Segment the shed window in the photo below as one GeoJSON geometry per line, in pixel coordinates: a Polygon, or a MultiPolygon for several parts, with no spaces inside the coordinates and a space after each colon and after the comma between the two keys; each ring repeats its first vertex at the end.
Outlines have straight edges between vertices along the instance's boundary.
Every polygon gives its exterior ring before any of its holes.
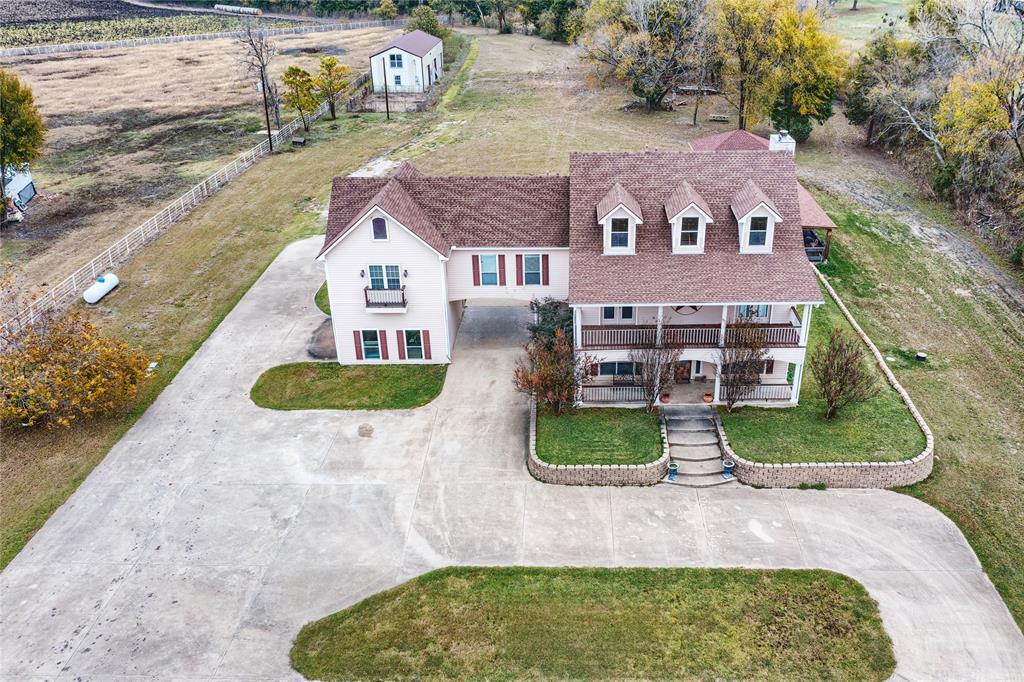
{"type": "Polygon", "coordinates": [[[402,80],[401,75],[396,74],[395,76],[394,74],[394,85],[397,86],[401,86],[402,84],[402,80]]]}
{"type": "Polygon", "coordinates": [[[613,218],[611,221],[611,241],[610,245],[613,247],[629,247],[629,220],[625,218],[613,218]]]}
{"type": "Polygon", "coordinates": [[[384,218],[377,217],[372,219],[372,224],[373,240],[388,240],[388,233],[387,224],[384,218]]]}
{"type": "Polygon", "coordinates": [[[750,217],[750,227],[748,241],[748,246],[765,246],[767,239],[768,218],[763,216],[750,217]]]}
{"type": "Polygon", "coordinates": [[[528,254],[524,256],[524,283],[527,285],[538,285],[542,283],[541,262],[541,256],[538,254],[528,254]]]}
{"type": "MultiPolygon", "coordinates": [[[[403,56],[400,54],[389,54],[389,63],[391,68],[403,68],[403,56]]],[[[399,84],[401,82],[396,80],[396,84],[399,84]]]]}
{"type": "Polygon", "coordinates": [[[497,286],[499,281],[498,272],[498,260],[496,255],[481,255],[479,259],[480,265],[481,284],[488,286],[497,286]]]}
{"type": "Polygon", "coordinates": [[[699,218],[695,217],[682,217],[681,222],[680,239],[679,246],[698,246],[699,222],[699,218]]]}
{"type": "Polygon", "coordinates": [[[361,335],[363,355],[364,359],[381,359],[380,345],[378,331],[374,330],[362,330],[361,335]]]}

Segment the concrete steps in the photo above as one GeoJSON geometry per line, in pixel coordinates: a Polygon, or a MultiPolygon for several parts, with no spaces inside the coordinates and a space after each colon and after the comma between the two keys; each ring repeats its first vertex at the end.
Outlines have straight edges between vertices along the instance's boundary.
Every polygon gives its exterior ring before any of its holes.
{"type": "Polygon", "coordinates": [[[702,488],[738,484],[735,478],[725,478],[723,474],[722,457],[717,431],[714,424],[714,409],[705,405],[671,405],[664,408],[671,461],[678,466],[676,479],[672,481],[667,477],[661,482],[685,487],[702,488]]]}

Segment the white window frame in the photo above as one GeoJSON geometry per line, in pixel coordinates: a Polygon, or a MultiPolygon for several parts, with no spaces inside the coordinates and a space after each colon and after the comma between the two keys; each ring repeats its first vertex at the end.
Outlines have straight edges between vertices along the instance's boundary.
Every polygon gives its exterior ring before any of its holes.
{"type": "Polygon", "coordinates": [[[382,216],[375,216],[371,218],[370,222],[371,240],[377,242],[385,242],[390,240],[390,227],[386,218],[382,216]],[[374,221],[381,220],[384,226],[385,234],[384,238],[378,238],[375,233],[374,221]]]}
{"type": "Polygon", "coordinates": [[[479,254],[480,282],[480,286],[500,286],[500,260],[498,254],[479,254]],[[484,266],[485,258],[494,258],[494,283],[486,283],[484,280],[485,273],[484,266]]]}
{"type": "Polygon", "coordinates": [[[706,230],[708,224],[713,224],[713,220],[693,203],[670,219],[672,246],[672,254],[704,254],[706,230]],[[693,245],[681,245],[681,240],[683,219],[688,219],[696,218],[698,222],[697,231],[697,243],[693,245]]]}
{"type": "Polygon", "coordinates": [[[767,254],[772,253],[775,228],[783,219],[763,203],[738,220],[739,232],[740,253],[747,254],[767,254]],[[766,232],[764,245],[750,245],[750,238],[751,218],[766,218],[766,232]]]}
{"type": "Polygon", "coordinates": [[[598,376],[608,377],[623,376],[636,376],[636,363],[628,360],[603,360],[598,363],[598,376]],[[620,374],[618,370],[620,365],[631,365],[630,372],[627,374],[620,374]],[[615,364],[615,371],[610,374],[603,372],[605,364],[615,364]]]}
{"type": "Polygon", "coordinates": [[[402,53],[390,53],[389,56],[389,67],[392,69],[400,69],[404,68],[404,61],[402,53]]]}
{"type": "Polygon", "coordinates": [[[598,221],[603,229],[604,255],[634,255],[636,242],[636,226],[644,222],[621,204],[598,221]],[[628,220],[627,241],[627,246],[612,246],[611,241],[613,220],[624,219],[628,220]]]}
{"type": "Polygon", "coordinates": [[[523,254],[523,286],[539,286],[543,285],[543,258],[542,254],[523,254]],[[536,258],[537,269],[535,271],[528,269],[527,264],[530,258],[536,258]],[[536,282],[530,282],[528,276],[532,274],[536,274],[536,282]]]}
{"type": "Polygon", "coordinates": [[[380,331],[376,329],[360,329],[360,340],[363,360],[371,360],[382,361],[380,331]],[[376,343],[376,351],[377,357],[374,358],[369,356],[366,335],[368,333],[372,333],[377,336],[376,343]]]}
{"type": "Polygon", "coordinates": [[[423,360],[425,357],[425,348],[423,342],[423,329],[402,329],[403,338],[402,339],[404,348],[405,358],[408,360],[423,360]],[[419,357],[415,358],[410,355],[410,348],[416,346],[410,346],[408,340],[408,334],[411,332],[418,333],[420,342],[418,347],[419,351],[419,357]]]}
{"type": "Polygon", "coordinates": [[[768,304],[744,304],[737,306],[736,313],[737,319],[741,319],[745,316],[743,310],[745,307],[747,310],[747,314],[750,314],[750,308],[754,308],[753,314],[749,318],[755,322],[767,322],[771,316],[771,306],[768,304]],[[765,315],[761,315],[759,314],[762,307],[765,311],[765,315]]]}
{"type": "Polygon", "coordinates": [[[388,263],[373,263],[365,266],[368,285],[370,289],[375,289],[372,285],[371,267],[380,267],[382,272],[384,283],[384,288],[375,290],[391,290],[400,289],[404,283],[403,272],[400,264],[388,263]],[[392,267],[397,269],[398,282],[397,286],[389,286],[388,267],[392,267]]]}
{"type": "Polygon", "coordinates": [[[401,74],[394,74],[393,76],[394,86],[397,87],[402,87],[402,78],[401,74]]]}
{"type": "Polygon", "coordinates": [[[601,306],[600,311],[601,324],[611,324],[616,323],[631,324],[636,324],[637,314],[637,306],[601,306]],[[604,314],[606,308],[612,308],[615,314],[610,318],[606,318],[604,314]],[[631,317],[623,316],[624,309],[631,309],[631,317]]]}

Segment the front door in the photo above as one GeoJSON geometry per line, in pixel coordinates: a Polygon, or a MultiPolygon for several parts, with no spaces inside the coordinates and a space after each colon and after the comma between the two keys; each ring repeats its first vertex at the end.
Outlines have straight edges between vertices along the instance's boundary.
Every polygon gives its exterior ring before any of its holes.
{"type": "Polygon", "coordinates": [[[676,384],[689,383],[691,379],[692,361],[688,360],[676,362],[674,374],[674,380],[676,384]]]}

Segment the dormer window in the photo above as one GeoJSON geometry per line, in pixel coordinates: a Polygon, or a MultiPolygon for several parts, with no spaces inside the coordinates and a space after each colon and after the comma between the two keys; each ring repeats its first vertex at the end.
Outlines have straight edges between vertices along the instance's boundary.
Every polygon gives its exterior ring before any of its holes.
{"type": "Polygon", "coordinates": [[[380,217],[376,217],[372,219],[372,233],[374,241],[388,241],[388,230],[386,220],[380,217]]]}
{"type": "Polygon", "coordinates": [[[692,217],[683,217],[680,221],[680,238],[678,242],[678,246],[683,247],[694,247],[698,246],[700,226],[700,218],[694,216],[692,217]]]}
{"type": "Polygon", "coordinates": [[[751,247],[762,247],[767,245],[768,221],[768,216],[754,216],[750,218],[750,228],[748,234],[748,241],[747,245],[751,247]]]}
{"type": "Polygon", "coordinates": [[[613,218],[611,221],[611,227],[610,246],[614,248],[629,248],[629,218],[613,218]]]}
{"type": "Polygon", "coordinates": [[[708,205],[699,194],[688,182],[683,181],[665,201],[665,212],[671,228],[672,254],[702,254],[704,250],[705,234],[708,224],[713,223],[708,205]]]}

